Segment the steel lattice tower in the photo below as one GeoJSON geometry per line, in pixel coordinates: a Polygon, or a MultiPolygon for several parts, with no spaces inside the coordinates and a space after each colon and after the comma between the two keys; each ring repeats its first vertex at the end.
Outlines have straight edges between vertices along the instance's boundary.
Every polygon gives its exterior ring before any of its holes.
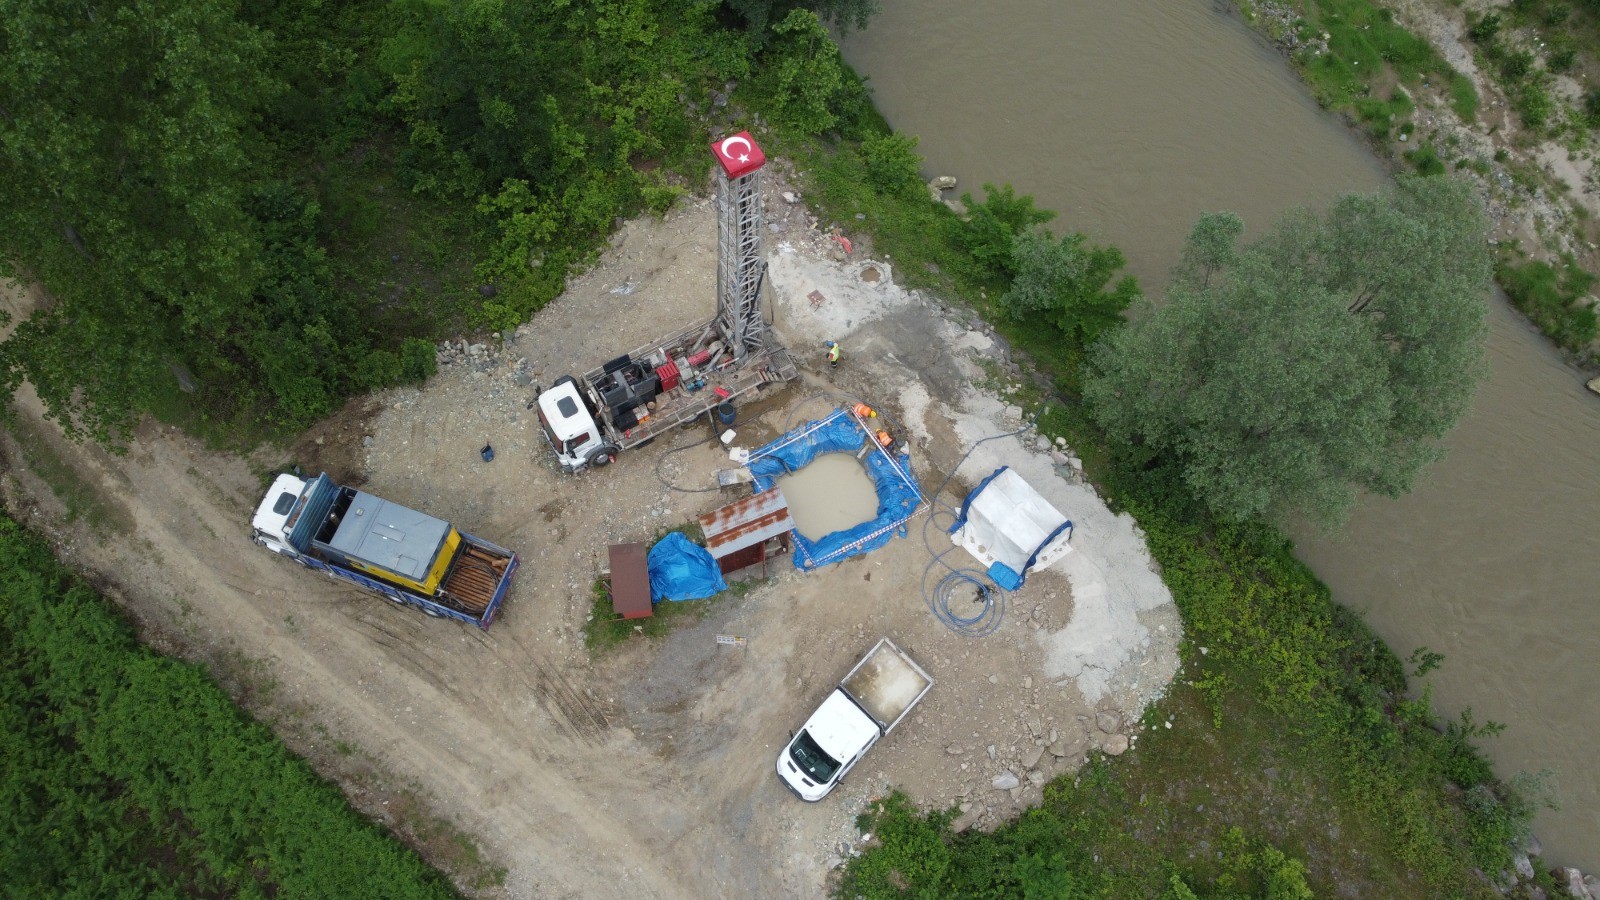
{"type": "Polygon", "coordinates": [[[712,144],[721,164],[717,185],[718,229],[717,324],[735,359],[743,360],[747,355],[765,349],[767,325],[761,311],[761,293],[766,263],[762,255],[764,216],[761,189],[761,165],[765,159],[746,132],[712,144]]]}

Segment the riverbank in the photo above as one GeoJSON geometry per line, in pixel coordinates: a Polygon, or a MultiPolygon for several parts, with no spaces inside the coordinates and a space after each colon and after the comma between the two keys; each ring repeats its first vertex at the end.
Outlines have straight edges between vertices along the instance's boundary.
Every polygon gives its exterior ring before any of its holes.
{"type": "Polygon", "coordinates": [[[1489,239],[1498,253],[1497,277],[1515,306],[1586,372],[1590,389],[1600,394],[1600,330],[1596,325],[1597,298],[1590,290],[1600,269],[1600,196],[1597,190],[1593,128],[1600,123],[1589,108],[1588,76],[1600,72],[1593,37],[1562,42],[1549,37],[1552,27],[1572,27],[1573,10],[1558,13],[1540,3],[1474,2],[1442,0],[1383,0],[1330,5],[1282,0],[1241,0],[1237,5],[1245,21],[1287,56],[1323,106],[1342,114],[1392,168],[1454,173],[1475,183],[1493,224],[1489,239]]]}
{"type": "Polygon", "coordinates": [[[966,257],[954,211],[929,199],[942,181],[916,194],[878,190],[863,148],[845,143],[787,145],[805,172],[805,199],[820,208],[822,221],[850,227],[857,254],[894,258],[898,274],[968,304],[1022,352],[1006,375],[1026,384],[1022,407],[1043,408],[1039,429],[1080,450],[1088,476],[1120,507],[1135,513],[1185,617],[1186,653],[1179,683],[1143,721],[1138,740],[1128,754],[1052,784],[1038,810],[993,831],[946,831],[956,813],[920,813],[894,800],[878,807],[872,830],[879,844],[847,867],[840,894],[888,895],[906,884],[937,893],[962,894],[989,883],[1025,889],[1053,877],[1121,896],[1160,894],[1173,876],[1200,890],[1223,883],[1263,884],[1274,872],[1319,894],[1357,896],[1488,895],[1495,887],[1472,873],[1529,870],[1537,883],[1553,885],[1549,874],[1515,858],[1536,797],[1497,781],[1474,744],[1484,732],[1469,719],[1436,722],[1427,695],[1408,686],[1408,668],[1296,560],[1283,538],[1267,529],[1230,527],[1197,514],[1192,502],[1112,463],[1094,429],[1073,402],[1078,350],[1058,335],[1018,327],[997,316],[992,300],[1005,285],[966,257]],[[1034,869],[1023,863],[1042,846],[1051,848],[1034,869]]]}

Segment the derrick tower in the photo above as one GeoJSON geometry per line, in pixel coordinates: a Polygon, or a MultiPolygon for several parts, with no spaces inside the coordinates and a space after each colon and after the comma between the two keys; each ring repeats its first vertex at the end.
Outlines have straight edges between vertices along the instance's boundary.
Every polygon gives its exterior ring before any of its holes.
{"type": "Polygon", "coordinates": [[[765,261],[762,255],[764,215],[761,193],[761,169],[766,159],[747,131],[712,142],[712,150],[720,164],[717,188],[718,228],[717,326],[735,359],[741,361],[748,355],[766,349],[767,324],[762,315],[760,297],[765,271],[765,261]]]}

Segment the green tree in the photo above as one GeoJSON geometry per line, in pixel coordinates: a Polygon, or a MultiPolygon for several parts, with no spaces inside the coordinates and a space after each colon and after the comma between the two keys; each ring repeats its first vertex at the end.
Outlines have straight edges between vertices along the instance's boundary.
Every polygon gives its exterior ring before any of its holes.
{"type": "Polygon", "coordinates": [[[880,7],[879,0],[725,0],[725,5],[743,19],[758,45],[764,40],[767,31],[777,23],[781,23],[796,9],[810,10],[820,19],[844,31],[863,28],[880,7]]]}
{"type": "Polygon", "coordinates": [[[774,38],[766,50],[757,90],[765,95],[774,122],[808,134],[821,134],[832,131],[852,113],[851,106],[865,101],[863,92],[843,61],[840,51],[815,13],[802,9],[794,9],[772,27],[774,38]]]}
{"type": "Polygon", "coordinates": [[[1011,184],[996,188],[993,184],[984,183],[985,200],[980,204],[968,193],[961,198],[969,213],[961,229],[962,242],[972,256],[987,269],[991,277],[1007,278],[1015,274],[1014,244],[1017,237],[1035,226],[1045,224],[1056,217],[1053,211],[1036,209],[1032,195],[1017,196],[1011,184]]]}
{"type": "Polygon", "coordinates": [[[1212,275],[1224,269],[1233,262],[1238,240],[1244,229],[1243,220],[1233,212],[1203,213],[1192,231],[1182,255],[1174,280],[1199,284],[1202,288],[1208,286],[1212,275]]]}
{"type": "Polygon", "coordinates": [[[1104,330],[1119,322],[1123,312],[1140,294],[1135,278],[1123,276],[1108,290],[1108,285],[1126,260],[1118,248],[1089,245],[1086,235],[1077,232],[1056,238],[1043,228],[1034,228],[1015,237],[1013,248],[1013,266],[1016,273],[1009,289],[1000,297],[1000,305],[1010,317],[1019,321],[1041,316],[1082,347],[1093,343],[1104,330]]]}
{"type": "Polygon", "coordinates": [[[233,0],[166,0],[66,5],[48,0],[8,0],[0,5],[0,273],[35,277],[47,288],[53,302],[31,315],[0,348],[0,392],[8,396],[25,380],[32,382],[49,409],[74,435],[117,436],[149,399],[175,356],[222,361],[231,324],[249,304],[262,269],[250,219],[241,206],[252,176],[248,137],[254,108],[278,89],[262,64],[264,38],[238,21],[233,0]]]}
{"type": "Polygon", "coordinates": [[[1085,381],[1085,399],[1113,443],[1154,463],[1174,464],[1194,495],[1227,519],[1307,517],[1327,527],[1341,522],[1361,490],[1393,497],[1408,492],[1421,468],[1440,456],[1439,440],[1466,411],[1480,377],[1490,263],[1481,208],[1464,182],[1403,175],[1391,191],[1342,197],[1326,215],[1294,210],[1260,241],[1230,252],[1215,237],[1223,222],[1203,219],[1164,305],[1145,307],[1130,327],[1113,332],[1096,347],[1085,381]]]}

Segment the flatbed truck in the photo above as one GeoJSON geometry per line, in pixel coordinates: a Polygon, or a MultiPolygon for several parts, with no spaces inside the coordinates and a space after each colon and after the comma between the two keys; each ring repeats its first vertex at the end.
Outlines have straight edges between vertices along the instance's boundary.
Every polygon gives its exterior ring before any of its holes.
{"type": "Polygon", "coordinates": [[[446,522],[333,481],[325,472],[309,481],[291,473],[278,475],[254,514],[251,537],[255,543],[331,577],[343,580],[398,604],[414,607],[432,617],[453,619],[487,629],[500,610],[520,561],[516,553],[461,531],[446,522]]]}

